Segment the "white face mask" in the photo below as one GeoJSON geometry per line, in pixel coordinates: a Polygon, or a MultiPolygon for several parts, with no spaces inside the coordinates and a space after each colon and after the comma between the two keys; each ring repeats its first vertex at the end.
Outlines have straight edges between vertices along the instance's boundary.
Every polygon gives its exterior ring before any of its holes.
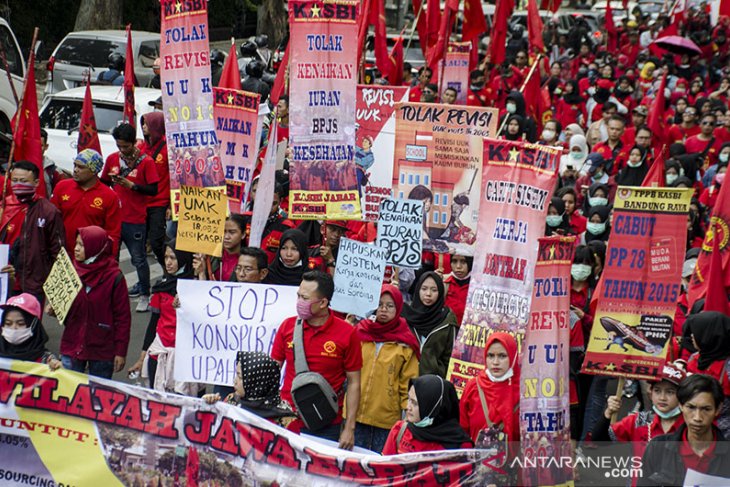
{"type": "Polygon", "coordinates": [[[543,140],[550,141],[555,137],[555,131],[546,129],[542,131],[542,136],[543,140]]]}
{"type": "Polygon", "coordinates": [[[509,369],[505,374],[498,378],[492,375],[488,368],[486,369],[485,369],[487,377],[493,382],[503,382],[513,377],[514,373],[512,368],[509,369]]]}
{"type": "Polygon", "coordinates": [[[515,113],[516,111],[516,104],[512,103],[507,103],[506,106],[506,111],[511,114],[515,113]]]}
{"type": "Polygon", "coordinates": [[[11,344],[16,345],[20,344],[28,340],[32,336],[33,332],[31,327],[28,327],[13,329],[4,326],[2,329],[2,335],[5,340],[11,344]]]}

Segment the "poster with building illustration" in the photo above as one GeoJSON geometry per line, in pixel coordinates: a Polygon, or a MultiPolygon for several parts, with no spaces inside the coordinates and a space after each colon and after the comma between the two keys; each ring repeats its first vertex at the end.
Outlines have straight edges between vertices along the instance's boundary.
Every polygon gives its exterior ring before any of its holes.
{"type": "Polygon", "coordinates": [[[393,197],[401,199],[416,199],[424,201],[424,235],[423,250],[444,253],[453,251],[463,255],[473,255],[478,218],[482,175],[483,137],[495,137],[498,121],[498,110],[491,108],[481,108],[436,104],[414,103],[397,103],[396,108],[396,129],[393,180],[393,197]]]}

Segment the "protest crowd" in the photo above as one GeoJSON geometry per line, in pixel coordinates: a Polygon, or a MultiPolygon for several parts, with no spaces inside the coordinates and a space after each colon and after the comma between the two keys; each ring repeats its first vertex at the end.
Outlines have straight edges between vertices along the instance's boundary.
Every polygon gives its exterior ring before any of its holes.
{"type": "MultiPolygon", "coordinates": [[[[480,234],[464,225],[470,198],[466,191],[439,203],[437,188],[425,182],[399,197],[423,202],[423,250],[417,265],[387,267],[377,303],[367,314],[333,309],[345,241],[376,245],[378,220],[295,219],[294,193],[301,190],[328,191],[339,178],[356,177],[358,191],[373,174],[372,138],[359,138],[352,168],[296,170],[290,139],[297,82],[282,64],[271,81],[262,76],[264,66],[253,60],[239,70],[234,47],[224,65],[214,63],[212,76],[219,86],[258,93],[260,106],[268,106],[247,199],[225,218],[217,257],[181,248],[170,174],[165,97],[159,109],[116,126],[112,133],[119,152],[101,155],[98,148],[81,149],[73,162],[73,175],[46,171],[32,161],[15,158],[2,181],[4,193],[0,241],[10,247],[8,264],[0,270],[9,276],[9,292],[3,308],[0,357],[48,364],[52,370],[67,369],[109,379],[121,370],[159,391],[198,397],[209,405],[224,400],[292,431],[331,440],[346,451],[358,447],[383,455],[430,451],[500,447],[509,459],[519,455],[521,440],[521,373],[527,356],[523,340],[506,330],[493,330],[481,340],[479,369],[460,384],[452,380],[455,343],[470,318],[470,281],[486,270],[474,265],[480,234]],[[279,324],[270,349],[238,351],[233,381],[224,386],[175,380],[176,334],[180,308],[196,305],[180,299],[177,289],[183,280],[296,287],[296,313],[279,324]],[[58,314],[43,288],[54,264],[66,252],[81,283],[63,318],[61,345],[52,348],[42,322],[58,314]],[[141,351],[129,347],[133,313],[150,313],[141,351]],[[127,282],[119,266],[120,250],[128,249],[138,282],[127,282]],[[280,157],[273,181],[264,182],[267,158],[280,157]],[[468,253],[442,243],[452,238],[477,245],[468,253]],[[160,265],[164,277],[151,283],[149,266],[160,265]],[[257,222],[256,206],[265,205],[264,221],[257,222]],[[439,222],[438,205],[448,208],[439,222]]],[[[461,41],[473,42],[467,88],[461,93],[438,77],[444,42],[420,38],[428,64],[415,68],[403,60],[402,38],[389,54],[378,40],[378,22],[374,20],[376,66],[361,67],[371,85],[407,87],[406,102],[495,109],[498,131],[492,139],[557,148],[556,182],[545,198],[544,237],[574,237],[569,283],[568,341],[560,344],[568,355],[569,438],[577,456],[585,455],[600,442],[630,442],[633,454],[643,459],[643,475],[634,485],[679,485],[689,469],[730,480],[730,253],[730,191],[724,183],[730,155],[730,15],[713,21],[706,3],[669,2],[657,17],[642,13],[641,2],[620,21],[609,12],[595,32],[578,12],[569,31],[558,24],[559,7],[543,24],[534,1],[527,1],[528,29],[510,19],[514,5],[499,1],[489,27],[464,16],[461,41]],[[686,189],[692,194],[679,247],[681,275],[663,365],[651,380],[585,373],[584,363],[592,334],[606,322],[595,318],[604,296],[602,276],[609,264],[619,187],[686,189]],[[705,277],[690,297],[691,282],[699,271],[705,277]],[[685,42],[654,42],[673,35],[685,42]]],[[[620,354],[637,342],[615,326],[600,349],[620,354]]],[[[523,482],[516,467],[494,477],[489,484],[511,485],[523,482]]],[[[124,63],[115,57],[114,85],[123,86],[124,63]]],[[[195,175],[199,187],[206,187],[204,171],[195,175]]]]}

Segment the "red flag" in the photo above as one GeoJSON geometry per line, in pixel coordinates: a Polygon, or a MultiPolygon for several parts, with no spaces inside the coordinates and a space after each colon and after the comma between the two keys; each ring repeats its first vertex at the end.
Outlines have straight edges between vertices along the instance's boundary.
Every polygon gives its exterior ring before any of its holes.
{"type": "Polygon", "coordinates": [[[135,81],[133,52],[131,32],[131,24],[128,24],[126,29],[127,31],[127,38],[126,55],[123,86],[124,92],[124,106],[123,121],[128,123],[136,128],[136,118],[134,92],[135,81]]]}
{"type": "MultiPolygon", "coordinates": [[[[710,254],[709,269],[707,280],[707,291],[703,311],[717,311],[726,314],[730,314],[730,303],[728,302],[727,289],[723,280],[723,269],[719,238],[713,238],[712,246],[712,250],[710,254]]],[[[717,235],[722,234],[722,230],[717,222],[713,231],[717,235]]]]}
{"type": "Polygon", "coordinates": [[[387,36],[385,19],[384,0],[372,0],[370,7],[370,23],[374,25],[375,29],[374,44],[374,49],[376,65],[381,74],[381,77],[389,78],[391,73],[392,68],[387,47],[387,36]]]}
{"type": "Polygon", "coordinates": [[[427,45],[428,37],[426,16],[425,7],[422,7],[424,0],[412,0],[413,11],[416,13],[417,17],[416,29],[418,34],[420,46],[425,60],[427,50],[427,45]]]}
{"type": "Polygon", "coordinates": [[[219,87],[232,89],[241,90],[241,76],[238,68],[236,44],[232,43],[222,71],[219,83],[219,87]]]}
{"type": "Polygon", "coordinates": [[[528,0],[528,4],[527,9],[528,13],[527,17],[528,33],[529,46],[532,53],[543,53],[545,49],[543,37],[542,37],[544,28],[543,23],[538,10],[537,4],[537,0],[528,0]]]}
{"type": "Polygon", "coordinates": [[[562,2],[562,0],[542,0],[541,2],[540,9],[543,10],[548,10],[554,13],[557,12],[562,2]]]}
{"type": "Polygon", "coordinates": [[[199,478],[199,456],[196,448],[189,446],[186,467],[186,487],[197,487],[199,478]]]}
{"type": "Polygon", "coordinates": [[[403,70],[404,58],[403,39],[402,37],[398,37],[391,51],[389,58],[391,65],[391,70],[389,78],[390,85],[399,86],[403,83],[403,70]]]}
{"type": "Polygon", "coordinates": [[[730,0],[722,0],[720,1],[719,12],[719,16],[730,16],[730,0]]]}
{"type": "Polygon", "coordinates": [[[444,56],[449,40],[454,20],[459,7],[459,0],[446,0],[445,9],[441,18],[441,23],[438,34],[438,41],[429,51],[427,59],[427,65],[435,72],[437,72],[438,63],[444,56]]]}
{"type": "Polygon", "coordinates": [[[722,273],[724,277],[723,287],[726,289],[730,287],[730,184],[722,184],[720,188],[711,219],[694,272],[691,278],[688,293],[688,298],[690,309],[696,300],[702,298],[706,294],[711,266],[712,253],[716,253],[720,258],[722,273]],[[713,251],[714,245],[718,246],[717,250],[713,251]],[[713,241],[717,239],[717,244],[713,241]]]}
{"type": "Polygon", "coordinates": [[[665,187],[665,173],[664,150],[665,146],[664,145],[658,156],[651,166],[642,183],[641,186],[646,187],[665,187]]]}
{"type": "Polygon", "coordinates": [[[357,59],[359,64],[361,62],[362,54],[362,50],[364,46],[367,33],[369,28],[370,22],[370,15],[367,13],[371,10],[370,3],[371,0],[365,0],[361,10],[358,13],[358,44],[357,59]]]}
{"type": "Polygon", "coordinates": [[[464,19],[462,27],[462,41],[465,42],[472,41],[478,38],[481,34],[485,32],[487,28],[486,19],[484,15],[482,5],[480,0],[464,0],[464,19]]]}
{"type": "Polygon", "coordinates": [[[492,24],[492,30],[489,48],[489,55],[490,63],[496,66],[502,64],[505,59],[507,37],[508,25],[508,21],[514,9],[514,0],[501,0],[497,2],[492,24]]]}
{"type": "Polygon", "coordinates": [[[96,125],[90,86],[90,81],[88,77],[87,80],[84,101],[82,107],[77,144],[77,152],[87,149],[93,149],[101,154],[101,149],[96,125]]]}
{"type": "Polygon", "coordinates": [[[649,109],[649,114],[647,120],[647,125],[650,129],[653,136],[654,144],[660,146],[664,144],[666,137],[664,125],[665,125],[665,91],[667,80],[667,73],[665,72],[663,76],[657,93],[656,93],[649,109]]]}
{"type": "Polygon", "coordinates": [[[622,0],[622,4],[623,10],[628,10],[628,0],[622,0]]]}
{"type": "Polygon", "coordinates": [[[439,35],[442,19],[441,9],[439,0],[427,0],[426,11],[426,45],[422,47],[425,53],[429,51],[437,43],[439,35]]]}
{"type": "MultiPolygon", "coordinates": [[[[36,193],[40,196],[46,196],[46,187],[44,180],[43,159],[35,76],[34,71],[34,53],[31,53],[28,63],[29,67],[21,103],[11,123],[11,127],[16,128],[16,117],[20,116],[17,125],[17,129],[13,135],[14,142],[13,161],[27,160],[39,167],[39,183],[36,193]]],[[[6,183],[11,179],[7,176],[6,183]]]]}
{"type": "Polygon", "coordinates": [[[288,76],[289,50],[289,44],[287,44],[282,60],[279,66],[278,71],[271,90],[270,97],[272,103],[276,104],[282,94],[286,91],[285,86],[287,84],[288,76]]]}
{"type": "Polygon", "coordinates": [[[609,52],[616,52],[618,47],[618,32],[614,21],[612,9],[610,1],[606,2],[605,21],[605,27],[607,39],[607,47],[609,52]]]}

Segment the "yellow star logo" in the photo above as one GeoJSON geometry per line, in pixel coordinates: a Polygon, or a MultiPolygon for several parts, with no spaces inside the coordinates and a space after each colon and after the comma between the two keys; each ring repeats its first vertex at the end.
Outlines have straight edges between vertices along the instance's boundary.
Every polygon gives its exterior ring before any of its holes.
{"type": "Polygon", "coordinates": [[[293,341],[289,342],[287,342],[287,348],[289,349],[293,349],[293,341]]]}
{"type": "Polygon", "coordinates": [[[175,5],[175,9],[176,13],[181,13],[182,5],[178,0],[175,5]]]}
{"type": "Polygon", "coordinates": [[[519,150],[515,148],[512,148],[509,152],[509,161],[512,161],[517,162],[518,160],[519,150]]]}
{"type": "Polygon", "coordinates": [[[29,118],[29,113],[31,112],[27,109],[24,111],[24,115],[26,119],[29,118]]]}
{"type": "Polygon", "coordinates": [[[70,198],[71,197],[67,194],[63,194],[62,196],[62,200],[64,201],[68,201],[70,198]]]}
{"type": "Polygon", "coordinates": [[[315,4],[310,8],[311,16],[312,17],[319,17],[320,7],[319,7],[315,4]]]}
{"type": "Polygon", "coordinates": [[[610,371],[614,371],[616,369],[616,365],[613,363],[608,363],[610,364],[606,365],[605,370],[610,371]]]}
{"type": "Polygon", "coordinates": [[[232,93],[229,93],[228,97],[227,98],[227,103],[230,105],[232,105],[234,100],[234,95],[233,97],[232,93]]]}
{"type": "Polygon", "coordinates": [[[554,259],[555,251],[555,245],[552,245],[549,252],[549,259],[552,260],[554,259]]]}

